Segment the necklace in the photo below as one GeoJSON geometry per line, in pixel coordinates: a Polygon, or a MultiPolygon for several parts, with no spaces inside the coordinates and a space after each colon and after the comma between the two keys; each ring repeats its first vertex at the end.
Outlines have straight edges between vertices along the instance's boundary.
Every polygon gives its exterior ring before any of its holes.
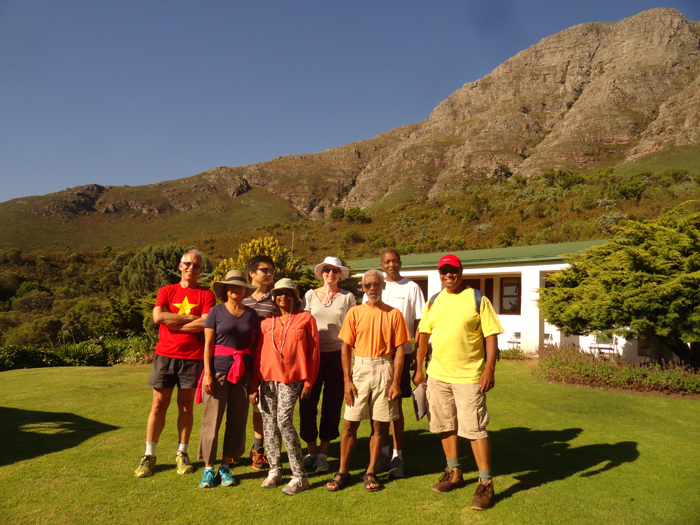
{"type": "Polygon", "coordinates": [[[275,340],[275,328],[276,320],[278,316],[273,317],[272,338],[272,344],[273,348],[278,355],[283,359],[283,351],[285,343],[288,330],[292,323],[292,314],[290,313],[289,317],[286,323],[281,322],[282,336],[281,345],[280,349],[277,348],[275,340]],[[286,324],[286,329],[284,328],[286,324]]]}
{"type": "Polygon", "coordinates": [[[340,293],[338,292],[331,292],[329,286],[326,286],[326,294],[323,300],[322,301],[322,305],[325,307],[329,307],[332,305],[334,297],[335,297],[340,293]]]}

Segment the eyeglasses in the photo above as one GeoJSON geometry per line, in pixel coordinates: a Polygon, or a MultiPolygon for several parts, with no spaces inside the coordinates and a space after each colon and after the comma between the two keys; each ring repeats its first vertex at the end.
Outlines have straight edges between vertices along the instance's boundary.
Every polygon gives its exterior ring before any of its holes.
{"type": "Polygon", "coordinates": [[[380,288],[382,287],[382,283],[376,282],[372,282],[374,283],[363,283],[363,288],[368,289],[376,288],[380,288]]]}
{"type": "Polygon", "coordinates": [[[327,273],[340,274],[341,272],[341,270],[337,268],[332,268],[324,267],[322,271],[322,273],[327,273]]]}
{"type": "Polygon", "coordinates": [[[275,270],[272,268],[258,268],[257,271],[259,271],[267,275],[270,275],[275,273],[275,270]]]}
{"type": "Polygon", "coordinates": [[[194,269],[201,269],[202,267],[202,265],[192,262],[182,262],[182,263],[186,268],[190,268],[190,266],[194,267],[194,269]]]}
{"type": "Polygon", "coordinates": [[[459,268],[449,265],[443,265],[439,270],[439,274],[443,275],[450,274],[456,274],[461,273],[461,268],[459,268]]]}

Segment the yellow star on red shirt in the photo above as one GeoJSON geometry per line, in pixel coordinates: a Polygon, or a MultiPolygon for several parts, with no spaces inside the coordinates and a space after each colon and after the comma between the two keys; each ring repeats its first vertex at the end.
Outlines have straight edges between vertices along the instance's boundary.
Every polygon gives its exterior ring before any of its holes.
{"type": "Polygon", "coordinates": [[[198,305],[194,303],[189,303],[188,299],[186,296],[181,303],[174,303],[174,306],[178,307],[178,311],[177,314],[182,315],[190,315],[193,308],[198,305]]]}

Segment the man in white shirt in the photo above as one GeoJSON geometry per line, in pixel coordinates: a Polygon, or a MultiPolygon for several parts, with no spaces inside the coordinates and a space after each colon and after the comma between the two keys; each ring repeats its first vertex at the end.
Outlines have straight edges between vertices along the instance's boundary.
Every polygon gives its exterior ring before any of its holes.
{"type": "MultiPolygon", "coordinates": [[[[385,275],[386,286],[382,294],[382,301],[403,313],[411,338],[418,335],[417,328],[425,306],[425,301],[422,290],[416,283],[407,278],[401,276],[400,271],[402,266],[401,257],[395,249],[385,249],[380,256],[380,265],[385,275]]],[[[404,478],[404,467],[402,455],[404,424],[404,416],[400,402],[399,404],[399,419],[391,422],[394,450],[391,454],[390,444],[383,447],[382,454],[377,462],[376,472],[389,468],[389,479],[404,478]]],[[[401,394],[403,398],[411,397],[412,391],[410,380],[410,367],[414,360],[413,347],[410,340],[404,346],[405,355],[401,380],[401,394]]],[[[415,342],[417,348],[418,340],[416,336],[415,342]]],[[[366,296],[363,301],[367,300],[366,296]]]]}

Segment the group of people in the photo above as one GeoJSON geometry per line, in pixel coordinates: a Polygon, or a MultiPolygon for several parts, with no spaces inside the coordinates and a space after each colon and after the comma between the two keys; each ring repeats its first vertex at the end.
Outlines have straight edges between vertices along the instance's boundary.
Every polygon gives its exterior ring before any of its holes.
{"type": "Polygon", "coordinates": [[[323,286],[308,291],[302,299],[292,279],[274,280],[274,262],[266,255],[249,260],[247,276],[240,270],[229,270],[224,280],[213,282],[213,292],[197,284],[203,261],[196,249],[186,253],[180,262],[181,282],[159,290],[152,317],[160,329],[149,384],[153,389],[153,401],[147,427],[146,450],[135,473],[136,477],[150,477],[156,464],[156,449],[175,385],[177,390],[179,444],[175,460],[179,475],[194,472],[187,450],[193,423],[192,411],[195,400],[204,404],[198,456],[205,464],[200,488],[236,485],[232,466],[244,453],[249,404],[253,404],[255,441],[250,452],[253,469],[270,468],[262,487],[271,488],[283,485],[281,447],[284,442],[293,475],[281,491],[295,495],[310,487],[306,471],[329,472],[329,444],[340,436],[340,467],[324,488],[339,492],[351,482],[350,462],[361,420],[371,419],[370,460],[363,477],[364,488],[371,492],[382,489],[376,473],[389,469],[389,479],[404,478],[403,446],[404,422],[401,399],[412,395],[411,369],[414,385],[426,387],[430,431],[439,433],[448,466],[432,490],[442,493],[465,485],[459,458],[459,436],[469,439],[479,472],[478,484],[471,506],[479,511],[491,507],[494,499],[485,393],[493,387],[498,335],[504,331],[489,300],[463,282],[461,261],[453,254],[442,257],[437,266],[444,289],[426,303],[419,285],[401,275],[401,257],[390,248],[380,255],[381,270],[368,270],[361,280],[365,298],[359,307],[353,294],[338,286],[350,273],[338,258],[328,257],[314,269],[323,286]],[[219,429],[226,413],[221,463],[215,472],[219,429]],[[299,400],[299,434],[294,427],[293,414],[299,400]],[[426,373],[422,372],[430,342],[432,353],[426,373]],[[342,435],[339,428],[343,403],[345,407],[342,435]],[[307,445],[307,455],[303,455],[300,437],[307,445]]]}

